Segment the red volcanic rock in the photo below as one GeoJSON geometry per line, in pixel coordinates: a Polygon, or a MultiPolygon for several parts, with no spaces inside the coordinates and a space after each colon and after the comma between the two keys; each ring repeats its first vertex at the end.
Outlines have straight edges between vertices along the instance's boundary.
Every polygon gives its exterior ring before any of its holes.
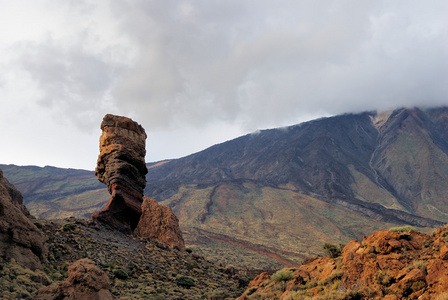
{"type": "Polygon", "coordinates": [[[180,250],[184,250],[185,246],[181,231],[180,231],[178,218],[177,218],[169,207],[158,204],[156,200],[144,197],[142,208],[142,214],[137,227],[134,232],[137,235],[141,237],[153,239],[163,243],[169,246],[180,250]]]}
{"type": "Polygon", "coordinates": [[[22,265],[31,269],[42,268],[41,262],[46,261],[48,252],[46,244],[46,239],[44,235],[30,220],[24,213],[25,208],[22,203],[22,197],[19,191],[3,177],[3,174],[0,169],[0,257],[3,257],[16,260],[18,264],[22,265]]]}
{"type": "Polygon", "coordinates": [[[248,299],[249,294],[255,298],[259,295],[274,295],[270,298],[283,299],[291,299],[298,295],[309,294],[317,295],[321,299],[387,299],[391,300],[406,299],[419,299],[423,300],[438,299],[445,299],[448,288],[448,228],[439,228],[433,235],[429,235],[412,230],[408,232],[378,231],[360,241],[353,240],[344,247],[341,258],[317,258],[302,265],[293,271],[294,277],[284,284],[284,292],[279,293],[276,289],[277,283],[266,281],[268,277],[257,277],[249,284],[249,288],[239,299],[248,299]]]}
{"type": "Polygon", "coordinates": [[[108,300],[115,299],[110,292],[110,281],[107,275],[90,259],[81,259],[69,265],[68,272],[69,274],[67,280],[61,282],[56,286],[52,286],[41,288],[34,299],[39,300],[65,300],[72,299],[95,300],[108,300]]]}
{"type": "Polygon", "coordinates": [[[107,185],[111,198],[105,208],[100,211],[93,214],[91,218],[103,221],[125,232],[131,232],[137,226],[141,213],[141,205],[143,197],[143,193],[146,183],[147,168],[145,162],[145,142],[147,136],[143,127],[129,118],[107,114],[103,119],[101,126],[102,132],[100,139],[100,154],[98,158],[95,174],[99,180],[107,185]]]}

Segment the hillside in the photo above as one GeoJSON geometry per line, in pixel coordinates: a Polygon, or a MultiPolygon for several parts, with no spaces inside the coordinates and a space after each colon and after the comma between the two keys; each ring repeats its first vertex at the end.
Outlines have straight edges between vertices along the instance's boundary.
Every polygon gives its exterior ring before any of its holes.
{"type": "MultiPolygon", "coordinates": [[[[321,254],[323,243],[343,243],[395,225],[409,224],[418,227],[442,227],[448,220],[445,195],[448,189],[448,108],[420,109],[398,109],[397,111],[381,114],[370,112],[325,118],[285,128],[264,130],[217,145],[183,158],[148,164],[147,186],[144,194],[172,208],[179,219],[187,246],[216,261],[237,266],[253,268],[277,268],[283,265],[295,267],[306,257],[321,254]]],[[[6,175],[23,193],[25,203],[32,213],[40,217],[76,216],[85,217],[108,201],[107,190],[96,182],[93,172],[38,167],[34,177],[32,167],[0,166],[6,175]]]]}
{"type": "Polygon", "coordinates": [[[24,203],[34,216],[41,218],[64,218],[68,217],[89,218],[91,214],[103,207],[109,198],[109,194],[105,185],[98,181],[93,171],[57,168],[48,166],[44,167],[5,165],[0,164],[0,167],[8,178],[17,188],[22,194],[24,199],[24,203]]]}

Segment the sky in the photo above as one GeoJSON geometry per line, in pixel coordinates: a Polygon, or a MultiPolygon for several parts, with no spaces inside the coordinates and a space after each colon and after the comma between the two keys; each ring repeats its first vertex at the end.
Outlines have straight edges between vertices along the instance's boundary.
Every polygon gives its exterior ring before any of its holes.
{"type": "Polygon", "coordinates": [[[146,162],[183,157],[222,142],[262,129],[288,126],[313,119],[346,113],[407,107],[448,105],[448,0],[423,1],[407,0],[390,1],[252,0],[155,1],[147,0],[0,0],[0,164],[50,166],[94,170],[99,152],[100,125],[104,114],[111,113],[129,117],[143,126],[148,134],[146,162]]]}

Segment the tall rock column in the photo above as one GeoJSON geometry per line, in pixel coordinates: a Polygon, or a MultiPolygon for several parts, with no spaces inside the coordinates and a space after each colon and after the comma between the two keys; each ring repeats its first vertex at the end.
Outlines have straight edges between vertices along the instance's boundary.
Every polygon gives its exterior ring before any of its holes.
{"type": "Polygon", "coordinates": [[[127,232],[132,232],[136,227],[139,221],[141,214],[141,206],[143,199],[143,191],[146,185],[146,180],[145,176],[148,172],[145,162],[146,151],[145,146],[147,136],[142,126],[129,118],[110,114],[106,114],[101,124],[102,134],[100,138],[100,152],[95,173],[99,180],[107,185],[111,198],[104,209],[96,213],[92,214],[92,218],[105,222],[120,230],[127,232]]]}

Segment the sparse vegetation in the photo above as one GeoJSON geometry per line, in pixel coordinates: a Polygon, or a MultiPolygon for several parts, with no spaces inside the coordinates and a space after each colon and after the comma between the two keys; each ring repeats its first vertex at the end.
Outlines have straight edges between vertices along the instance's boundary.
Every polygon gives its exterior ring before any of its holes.
{"type": "Polygon", "coordinates": [[[412,284],[411,289],[414,293],[415,292],[420,290],[426,286],[426,283],[423,281],[417,281],[412,284]]]}
{"type": "Polygon", "coordinates": [[[331,258],[336,258],[340,256],[344,247],[344,244],[339,244],[339,247],[333,244],[327,243],[326,242],[323,246],[324,251],[326,255],[327,256],[331,258]]]}
{"type": "Polygon", "coordinates": [[[407,268],[409,271],[413,269],[418,269],[426,271],[426,265],[427,265],[425,261],[417,261],[412,264],[412,265],[407,267],[407,268]]]}
{"type": "Polygon", "coordinates": [[[125,280],[129,277],[128,273],[125,269],[121,268],[118,268],[113,271],[114,276],[119,279],[125,280]]]}
{"type": "Polygon", "coordinates": [[[194,287],[196,285],[194,279],[191,278],[187,276],[182,276],[176,279],[176,284],[183,287],[188,288],[194,287]]]}
{"type": "Polygon", "coordinates": [[[378,283],[385,286],[389,286],[391,283],[392,278],[385,272],[381,270],[377,272],[375,276],[378,283]]]}
{"type": "Polygon", "coordinates": [[[64,231],[70,231],[76,229],[76,224],[72,223],[67,223],[65,224],[64,224],[62,228],[63,228],[64,231]]]}
{"type": "Polygon", "coordinates": [[[407,232],[411,230],[416,231],[418,230],[411,226],[402,226],[400,227],[395,227],[389,228],[390,231],[397,232],[407,232]]]}
{"type": "Polygon", "coordinates": [[[295,278],[295,277],[294,273],[290,270],[282,270],[278,271],[274,274],[271,276],[271,280],[278,282],[287,281],[288,281],[295,278]]]}

